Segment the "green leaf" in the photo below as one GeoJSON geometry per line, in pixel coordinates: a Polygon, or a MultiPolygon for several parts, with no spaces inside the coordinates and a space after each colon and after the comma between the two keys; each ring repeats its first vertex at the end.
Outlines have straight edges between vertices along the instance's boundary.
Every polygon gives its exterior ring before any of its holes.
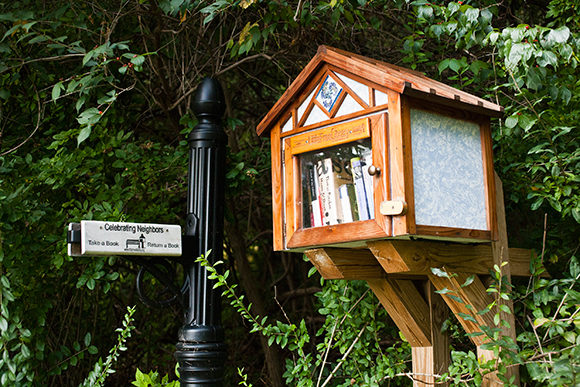
{"type": "Polygon", "coordinates": [[[82,128],[77,138],[77,146],[78,146],[90,136],[91,130],[91,126],[92,125],[88,124],[86,126],[82,128]]]}
{"type": "Polygon", "coordinates": [[[499,305],[500,310],[508,314],[512,314],[511,309],[507,306],[508,305],[503,304],[499,305]]]}
{"type": "Polygon", "coordinates": [[[465,11],[465,15],[466,15],[469,22],[472,23],[476,23],[479,16],[479,9],[470,7],[465,11]]]}
{"type": "Polygon", "coordinates": [[[449,63],[449,68],[456,73],[459,73],[461,69],[461,62],[455,59],[451,59],[449,63]]]}
{"type": "Polygon", "coordinates": [[[6,332],[8,329],[8,323],[6,319],[4,317],[0,316],[0,331],[2,332],[6,332]]]}
{"type": "Polygon", "coordinates": [[[28,44],[40,43],[45,41],[49,40],[49,38],[43,35],[39,35],[35,37],[28,41],[28,44]]]}
{"type": "Polygon", "coordinates": [[[94,50],[92,50],[88,52],[84,55],[82,62],[83,67],[84,66],[92,59],[94,54],[94,50]]]}
{"type": "Polygon", "coordinates": [[[526,132],[530,130],[537,121],[537,118],[533,118],[525,114],[521,114],[523,115],[519,116],[518,123],[521,128],[526,132]]]}
{"type": "Polygon", "coordinates": [[[466,287],[473,283],[474,279],[475,279],[475,275],[471,275],[473,276],[468,277],[465,282],[465,283],[461,285],[461,288],[466,287]]]}
{"type": "Polygon", "coordinates": [[[52,91],[52,100],[55,101],[60,97],[61,91],[62,90],[64,90],[64,86],[62,81],[56,83],[53,88],[52,91]]]}
{"type": "Polygon", "coordinates": [[[538,209],[543,203],[544,199],[543,197],[538,197],[534,203],[532,204],[531,209],[534,211],[538,209]]]}
{"type": "Polygon", "coordinates": [[[569,102],[572,96],[572,94],[570,90],[564,86],[560,89],[560,97],[564,102],[566,106],[569,102]]]}
{"type": "Polygon", "coordinates": [[[580,210],[577,208],[575,208],[571,210],[572,215],[575,220],[579,223],[580,223],[580,210]]]}
{"type": "Polygon", "coordinates": [[[446,294],[446,296],[455,301],[459,303],[464,304],[464,302],[460,297],[450,294],[446,294]]]}
{"type": "Polygon", "coordinates": [[[93,290],[94,290],[94,289],[96,282],[93,278],[90,278],[88,279],[86,284],[88,289],[93,290]]]}
{"type": "Polygon", "coordinates": [[[84,104],[87,96],[83,95],[77,101],[75,106],[78,113],[84,104]]]}
{"type": "Polygon", "coordinates": [[[460,312],[456,314],[463,319],[463,320],[472,322],[477,324],[477,320],[472,316],[468,314],[460,312]]]}
{"type": "Polygon", "coordinates": [[[506,127],[511,129],[515,127],[518,123],[519,119],[519,116],[517,115],[512,115],[505,120],[505,125],[506,127]]]}
{"type": "Polygon", "coordinates": [[[136,66],[140,66],[144,63],[145,59],[146,58],[142,55],[136,55],[131,59],[131,63],[132,63],[136,66]]]}
{"type": "Polygon", "coordinates": [[[523,61],[525,62],[527,56],[528,58],[530,54],[529,49],[529,44],[514,43],[511,47],[510,51],[505,60],[505,64],[508,69],[515,70],[519,63],[523,61]]]}
{"type": "Polygon", "coordinates": [[[435,275],[439,277],[446,278],[450,278],[450,275],[445,271],[441,269],[432,267],[431,270],[431,272],[435,275]]]}
{"type": "Polygon", "coordinates": [[[564,26],[557,29],[553,30],[552,30],[548,33],[545,39],[546,39],[546,44],[550,45],[566,43],[570,37],[570,31],[568,27],[564,26]]]}

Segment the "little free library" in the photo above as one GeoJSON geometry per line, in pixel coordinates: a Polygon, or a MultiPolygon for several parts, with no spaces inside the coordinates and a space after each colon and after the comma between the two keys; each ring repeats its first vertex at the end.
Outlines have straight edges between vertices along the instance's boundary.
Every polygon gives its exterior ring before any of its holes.
{"type": "MultiPolygon", "coordinates": [[[[414,381],[416,386],[432,385],[447,369],[449,362],[449,340],[440,330],[451,309],[478,348],[478,356],[493,359],[493,352],[481,347],[490,340],[480,327],[496,327],[493,317],[496,311],[480,314],[495,299],[485,290],[490,283],[490,270],[497,266],[508,281],[512,276],[530,276],[531,250],[508,248],[501,182],[494,171],[490,119],[504,115],[500,106],[426,77],[420,73],[322,45],[316,54],[257,127],[258,134],[271,137],[274,248],[278,250],[304,252],[324,279],[365,279],[412,348],[414,381]],[[455,296],[440,295],[436,290],[447,290],[455,296]]],[[[501,312],[511,328],[503,327],[503,335],[515,338],[513,315],[501,312]]],[[[493,373],[484,378],[487,385],[501,383],[493,373]]],[[[519,383],[518,367],[511,367],[507,372],[519,383]]],[[[512,300],[498,300],[510,308],[512,300]]]]}

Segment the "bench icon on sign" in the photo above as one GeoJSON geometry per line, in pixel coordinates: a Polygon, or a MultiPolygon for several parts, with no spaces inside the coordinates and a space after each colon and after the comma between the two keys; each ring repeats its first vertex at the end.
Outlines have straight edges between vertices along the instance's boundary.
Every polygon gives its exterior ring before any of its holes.
{"type": "Polygon", "coordinates": [[[140,235],[139,239],[127,239],[126,242],[126,246],[127,250],[130,246],[133,246],[137,248],[144,249],[145,247],[145,241],[146,239],[142,233],[141,236],[140,235]]]}

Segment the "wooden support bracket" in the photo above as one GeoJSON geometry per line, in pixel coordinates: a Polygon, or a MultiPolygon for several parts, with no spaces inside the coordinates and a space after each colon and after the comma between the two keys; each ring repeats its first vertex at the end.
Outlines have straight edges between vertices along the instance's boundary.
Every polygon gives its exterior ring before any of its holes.
{"type": "MultiPolygon", "coordinates": [[[[473,245],[423,241],[390,240],[368,241],[367,245],[382,267],[388,274],[401,273],[413,275],[432,275],[431,268],[444,268],[453,273],[460,272],[487,275],[494,264],[492,247],[488,245],[473,245]]],[[[511,274],[515,276],[531,276],[530,266],[533,250],[509,248],[511,274]]]]}
{"type": "MultiPolygon", "coordinates": [[[[486,288],[477,276],[473,276],[471,284],[465,285],[470,275],[466,273],[457,273],[457,275],[447,278],[429,274],[429,278],[438,291],[446,290],[450,292],[443,294],[443,298],[451,310],[457,317],[464,329],[468,334],[481,332],[480,326],[494,327],[492,311],[481,315],[477,313],[483,311],[487,306],[493,302],[492,297],[486,292],[486,288]],[[468,316],[468,319],[463,318],[462,316],[468,316]]],[[[486,342],[484,334],[479,336],[471,336],[471,340],[478,346],[486,342]]]]}
{"type": "Polygon", "coordinates": [[[412,347],[433,347],[431,335],[430,309],[411,280],[372,279],[366,281],[406,339],[412,347]]]}
{"type": "Polygon", "coordinates": [[[304,253],[315,267],[324,279],[344,279],[357,280],[385,278],[386,274],[372,253],[367,249],[322,248],[304,251],[304,253]]]}

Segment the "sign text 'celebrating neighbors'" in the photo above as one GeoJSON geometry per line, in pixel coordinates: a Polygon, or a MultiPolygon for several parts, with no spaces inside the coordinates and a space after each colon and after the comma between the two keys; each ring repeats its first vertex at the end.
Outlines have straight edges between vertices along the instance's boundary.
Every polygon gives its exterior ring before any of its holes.
{"type": "Polygon", "coordinates": [[[147,255],[178,256],[182,255],[181,227],[177,225],[172,225],[141,223],[90,221],[81,221],[80,233],[81,255],[147,255]]]}

